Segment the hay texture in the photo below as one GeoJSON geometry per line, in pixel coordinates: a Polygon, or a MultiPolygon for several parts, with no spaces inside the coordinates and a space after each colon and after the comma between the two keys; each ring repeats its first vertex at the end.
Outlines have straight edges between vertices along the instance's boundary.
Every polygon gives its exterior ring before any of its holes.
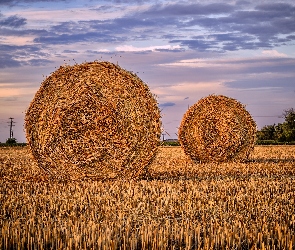
{"type": "Polygon", "coordinates": [[[256,124],[250,115],[242,104],[236,100],[222,95],[211,95],[200,100],[188,109],[183,118],[178,132],[180,143],[186,154],[190,156],[193,161],[200,162],[214,162],[241,161],[246,160],[254,148],[256,131],[256,124]]]}
{"type": "Polygon", "coordinates": [[[27,111],[25,119],[26,137],[33,156],[40,167],[55,176],[61,176],[75,179],[85,176],[106,179],[120,177],[132,178],[140,176],[152,160],[156,153],[161,131],[160,116],[157,102],[147,86],[140,78],[116,65],[109,62],[99,62],[95,61],[72,66],[66,65],[59,68],[43,81],[27,111]]]}

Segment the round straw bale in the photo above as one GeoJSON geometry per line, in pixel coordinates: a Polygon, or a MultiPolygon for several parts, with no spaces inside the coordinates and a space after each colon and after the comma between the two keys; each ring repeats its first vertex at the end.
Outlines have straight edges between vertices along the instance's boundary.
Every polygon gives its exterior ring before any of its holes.
{"type": "Polygon", "coordinates": [[[43,81],[28,109],[25,118],[26,137],[33,156],[40,167],[55,176],[60,176],[72,179],[76,179],[86,176],[101,179],[107,179],[119,177],[133,178],[141,176],[156,154],[161,132],[160,113],[157,102],[146,84],[134,74],[110,62],[100,62],[94,61],[72,66],[66,65],[59,68],[43,81]]]}
{"type": "Polygon", "coordinates": [[[242,104],[236,100],[222,95],[211,95],[201,99],[187,110],[183,118],[179,130],[179,141],[186,154],[190,156],[195,162],[208,162],[241,161],[248,158],[249,155],[254,148],[256,131],[256,124],[250,115],[242,104]]]}

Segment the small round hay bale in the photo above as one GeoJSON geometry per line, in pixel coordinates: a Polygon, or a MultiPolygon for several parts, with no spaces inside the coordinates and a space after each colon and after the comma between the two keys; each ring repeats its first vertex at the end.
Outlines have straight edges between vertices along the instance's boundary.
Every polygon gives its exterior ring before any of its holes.
{"type": "Polygon", "coordinates": [[[156,154],[161,132],[160,113],[157,102],[146,84],[137,76],[109,62],[94,62],[62,66],[43,81],[27,111],[25,119],[26,136],[33,156],[40,167],[55,176],[61,176],[65,178],[76,179],[86,176],[99,179],[107,179],[119,177],[135,178],[141,175],[156,154]]]}
{"type": "Polygon", "coordinates": [[[236,100],[222,95],[211,95],[201,99],[188,109],[182,120],[179,130],[179,141],[186,154],[190,156],[195,162],[208,162],[241,161],[248,158],[249,155],[254,148],[256,137],[256,124],[249,113],[247,112],[242,104],[236,100]]]}

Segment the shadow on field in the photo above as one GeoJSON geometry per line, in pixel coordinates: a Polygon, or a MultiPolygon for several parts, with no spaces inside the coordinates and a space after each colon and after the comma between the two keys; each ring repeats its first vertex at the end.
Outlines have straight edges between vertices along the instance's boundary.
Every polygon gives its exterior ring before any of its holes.
{"type": "Polygon", "coordinates": [[[274,158],[255,158],[253,159],[249,159],[244,162],[245,163],[295,163],[295,158],[286,158],[282,159],[274,158]]]}
{"type": "Polygon", "coordinates": [[[290,157],[286,158],[253,158],[241,162],[217,163],[194,163],[188,168],[183,168],[179,169],[173,168],[160,171],[156,169],[150,169],[146,175],[141,178],[148,181],[157,180],[167,181],[192,180],[196,181],[209,180],[215,181],[218,180],[230,180],[228,179],[243,180],[262,178],[278,179],[287,178],[295,178],[295,158],[290,157]]]}

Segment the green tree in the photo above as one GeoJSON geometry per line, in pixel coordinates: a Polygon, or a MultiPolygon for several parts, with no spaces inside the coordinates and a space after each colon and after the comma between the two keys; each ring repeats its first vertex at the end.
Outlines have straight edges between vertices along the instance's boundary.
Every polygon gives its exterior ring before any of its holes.
{"type": "Polygon", "coordinates": [[[7,144],[16,144],[17,142],[15,138],[8,138],[6,141],[7,144]]]}
{"type": "Polygon", "coordinates": [[[285,130],[286,140],[289,141],[295,141],[295,109],[293,108],[289,108],[291,109],[285,110],[284,109],[283,116],[285,119],[284,126],[285,124],[285,130]]]}
{"type": "Polygon", "coordinates": [[[286,127],[285,123],[278,123],[275,127],[275,140],[281,142],[286,142],[286,127]]]}
{"type": "Polygon", "coordinates": [[[262,128],[261,130],[257,132],[257,139],[260,140],[275,140],[276,132],[275,127],[276,127],[275,123],[274,125],[267,125],[263,127],[262,128]]]}
{"type": "Polygon", "coordinates": [[[291,109],[284,110],[283,114],[282,114],[285,120],[283,123],[279,123],[277,124],[264,126],[261,130],[257,132],[257,139],[260,140],[273,140],[281,142],[288,142],[295,141],[295,109],[293,108],[289,108],[291,109]]]}

